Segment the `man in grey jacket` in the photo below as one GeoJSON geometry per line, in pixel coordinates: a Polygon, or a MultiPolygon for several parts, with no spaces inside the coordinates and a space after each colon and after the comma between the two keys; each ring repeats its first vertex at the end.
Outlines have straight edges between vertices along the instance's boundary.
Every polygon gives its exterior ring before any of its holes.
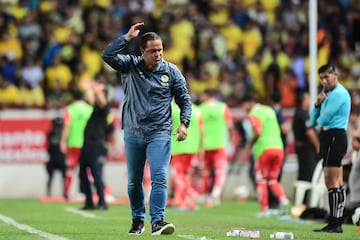
{"type": "Polygon", "coordinates": [[[117,38],[105,48],[102,54],[104,61],[117,71],[121,72],[121,78],[125,94],[122,116],[122,127],[124,131],[124,137],[128,178],[128,192],[132,214],[132,224],[129,235],[141,235],[145,229],[144,224],[146,213],[143,184],[142,184],[144,172],[145,160],[149,161],[152,186],[150,197],[150,213],[152,228],[152,235],[171,234],[176,230],[174,225],[164,220],[167,197],[167,174],[171,153],[171,131],[172,127],[171,110],[171,102],[173,98],[181,110],[180,117],[181,125],[177,128],[178,142],[186,139],[191,113],[191,100],[186,85],[186,80],[175,65],[166,61],[162,58],[163,46],[160,36],[153,32],[144,33],[140,39],[140,48],[142,56],[129,55],[126,51],[129,41],[139,36],[140,30],[145,23],[135,23],[126,34],[117,38]]]}

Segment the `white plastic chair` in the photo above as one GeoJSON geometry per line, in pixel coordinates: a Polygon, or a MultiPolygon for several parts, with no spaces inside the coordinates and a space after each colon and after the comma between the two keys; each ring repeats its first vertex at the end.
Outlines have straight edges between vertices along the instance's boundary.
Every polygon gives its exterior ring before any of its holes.
{"type": "Polygon", "coordinates": [[[302,180],[298,180],[294,183],[295,189],[295,194],[294,205],[297,206],[302,204],[305,196],[306,191],[310,190],[312,186],[312,183],[307,181],[302,180]]]}
{"type": "Polygon", "coordinates": [[[294,205],[296,206],[302,204],[306,191],[310,189],[310,198],[308,206],[311,207],[318,207],[328,209],[328,203],[327,205],[328,197],[328,192],[325,183],[324,175],[323,170],[323,160],[321,159],[317,164],[314,170],[311,182],[303,181],[297,181],[294,183],[295,187],[295,198],[294,205]]]}

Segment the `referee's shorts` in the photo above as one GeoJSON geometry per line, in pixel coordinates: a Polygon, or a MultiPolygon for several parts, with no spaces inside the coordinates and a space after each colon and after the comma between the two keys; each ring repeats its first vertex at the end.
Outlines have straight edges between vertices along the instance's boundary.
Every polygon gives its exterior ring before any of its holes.
{"type": "Polygon", "coordinates": [[[341,167],[342,163],[342,160],[345,155],[347,151],[348,144],[347,139],[347,132],[343,129],[321,129],[319,134],[320,146],[320,156],[323,160],[323,167],[341,167]]]}

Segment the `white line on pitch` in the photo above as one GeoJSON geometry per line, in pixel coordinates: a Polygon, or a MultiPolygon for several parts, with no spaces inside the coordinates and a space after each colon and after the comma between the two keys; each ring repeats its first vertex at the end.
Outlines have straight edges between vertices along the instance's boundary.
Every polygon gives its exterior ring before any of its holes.
{"type": "Polygon", "coordinates": [[[52,234],[38,230],[28,225],[19,223],[17,222],[13,219],[6,216],[0,214],[0,220],[9,225],[11,225],[19,229],[27,232],[33,234],[46,238],[50,240],[68,240],[68,239],[63,237],[52,234]]]}
{"type": "Polygon", "coordinates": [[[66,208],[65,209],[65,210],[72,213],[77,214],[86,218],[96,218],[98,217],[94,214],[89,213],[82,211],[84,210],[80,210],[73,208],[68,207],[66,208]]]}
{"type": "Polygon", "coordinates": [[[190,240],[214,240],[209,238],[208,238],[204,236],[200,237],[199,237],[192,235],[177,235],[177,237],[178,237],[190,240]]]}

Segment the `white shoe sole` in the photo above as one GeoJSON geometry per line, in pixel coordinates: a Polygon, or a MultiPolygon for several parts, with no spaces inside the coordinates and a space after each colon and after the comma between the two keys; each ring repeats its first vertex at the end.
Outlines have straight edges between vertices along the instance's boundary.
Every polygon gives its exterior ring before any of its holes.
{"type": "Polygon", "coordinates": [[[172,234],[175,230],[175,226],[172,224],[170,223],[164,226],[159,230],[155,232],[152,233],[152,235],[167,235],[172,234]]]}

